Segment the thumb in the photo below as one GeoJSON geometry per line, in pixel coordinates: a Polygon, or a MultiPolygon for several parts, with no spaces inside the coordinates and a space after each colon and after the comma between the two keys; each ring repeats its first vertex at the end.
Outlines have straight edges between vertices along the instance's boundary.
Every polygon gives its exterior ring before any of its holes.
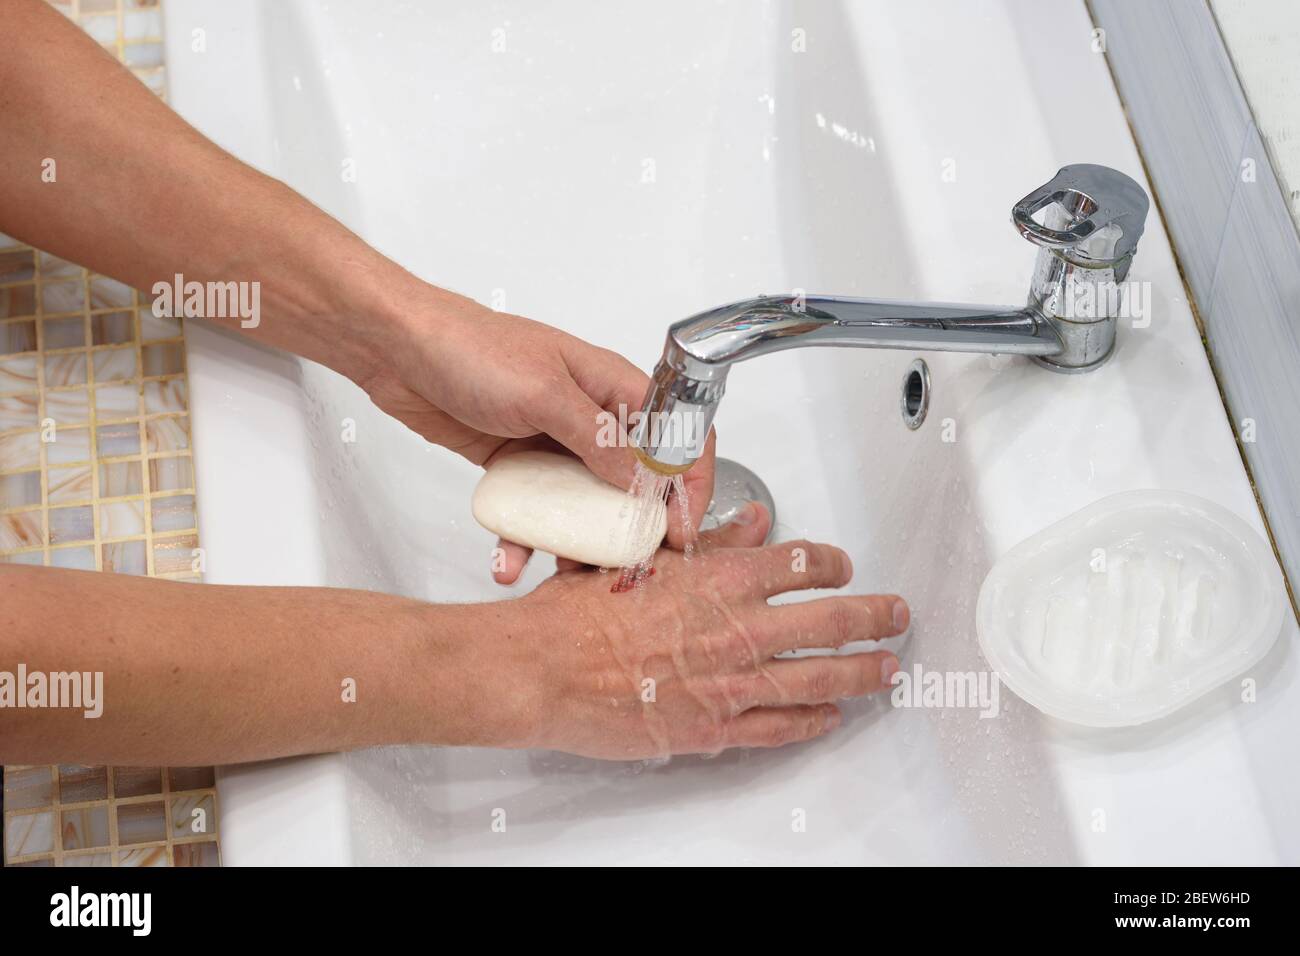
{"type": "Polygon", "coordinates": [[[759,547],[763,545],[771,525],[771,516],[764,506],[752,500],[744,506],[729,523],[700,535],[700,541],[706,548],[748,548],[759,547]]]}
{"type": "Polygon", "coordinates": [[[560,391],[531,416],[533,426],[544,432],[582,460],[591,471],[606,481],[626,490],[631,487],[634,471],[635,457],[615,416],[598,405],[573,382],[569,381],[560,387],[560,391]]]}

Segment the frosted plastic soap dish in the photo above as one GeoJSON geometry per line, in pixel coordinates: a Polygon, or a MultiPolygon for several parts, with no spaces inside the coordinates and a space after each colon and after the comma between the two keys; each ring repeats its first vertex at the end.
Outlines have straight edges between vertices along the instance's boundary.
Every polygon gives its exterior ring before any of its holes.
{"type": "Polygon", "coordinates": [[[1184,493],[1148,490],[1121,493],[1099,500],[1018,544],[997,562],[983,583],[976,610],[978,638],[985,658],[1015,694],[1049,715],[1087,726],[1112,727],[1145,723],[1174,711],[1259,662],[1277,638],[1288,606],[1281,574],[1268,543],[1242,519],[1215,503],[1184,493]]]}

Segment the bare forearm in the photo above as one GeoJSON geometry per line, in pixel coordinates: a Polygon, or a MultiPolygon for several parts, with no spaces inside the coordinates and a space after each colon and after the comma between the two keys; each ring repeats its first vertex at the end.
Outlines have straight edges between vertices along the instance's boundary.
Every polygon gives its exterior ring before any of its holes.
{"type": "Polygon", "coordinates": [[[178,272],[189,282],[260,282],[262,322],[245,333],[321,362],[360,380],[394,344],[404,299],[417,298],[424,307],[462,308],[467,301],[419,282],[282,183],[253,170],[208,141],[43,0],[0,0],[5,36],[0,57],[0,231],[148,292],[157,281],[171,282],[178,272]]]}
{"type": "Polygon", "coordinates": [[[67,672],[102,673],[102,715],[88,718],[83,707],[16,707],[11,699],[0,711],[0,761],[7,763],[113,763],[130,765],[226,763],[395,743],[498,743],[493,717],[480,716],[481,700],[492,697],[475,675],[484,672],[464,658],[473,648],[464,635],[482,627],[496,606],[435,606],[373,593],[333,589],[227,587],[179,584],[117,575],[0,565],[0,671],[16,676],[21,665],[28,675],[67,672]]]}

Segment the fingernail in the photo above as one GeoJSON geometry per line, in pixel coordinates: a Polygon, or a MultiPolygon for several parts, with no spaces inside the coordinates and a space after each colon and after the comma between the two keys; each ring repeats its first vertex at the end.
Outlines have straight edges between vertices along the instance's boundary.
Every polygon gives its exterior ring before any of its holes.
{"type": "Polygon", "coordinates": [[[899,632],[906,630],[910,619],[910,614],[908,606],[904,600],[900,599],[893,604],[892,616],[894,627],[899,632]]]}
{"type": "Polygon", "coordinates": [[[880,666],[881,680],[883,686],[890,686],[892,681],[892,677],[899,671],[899,663],[896,657],[892,655],[887,655],[882,661],[880,666]]]}
{"type": "Polygon", "coordinates": [[[757,517],[757,511],[753,502],[749,502],[742,507],[735,515],[732,520],[736,524],[743,526],[748,526],[753,524],[757,517]]]}
{"type": "Polygon", "coordinates": [[[827,731],[833,730],[837,728],[841,725],[843,717],[842,712],[837,708],[832,707],[825,720],[824,726],[827,731]]]}

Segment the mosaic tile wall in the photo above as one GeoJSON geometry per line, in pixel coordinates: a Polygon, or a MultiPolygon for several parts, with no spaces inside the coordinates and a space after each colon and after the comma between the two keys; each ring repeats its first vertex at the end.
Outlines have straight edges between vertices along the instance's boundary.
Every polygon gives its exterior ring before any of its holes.
{"type": "MultiPolygon", "coordinates": [[[[138,291],[0,235],[0,561],[198,581],[190,556],[198,545],[183,331],[180,319],[156,318],[138,291]]],[[[24,866],[219,865],[215,795],[212,768],[116,768],[69,766],[8,766],[3,769],[4,864],[24,866]]],[[[162,97],[166,95],[160,0],[50,0],[162,97]]]]}

